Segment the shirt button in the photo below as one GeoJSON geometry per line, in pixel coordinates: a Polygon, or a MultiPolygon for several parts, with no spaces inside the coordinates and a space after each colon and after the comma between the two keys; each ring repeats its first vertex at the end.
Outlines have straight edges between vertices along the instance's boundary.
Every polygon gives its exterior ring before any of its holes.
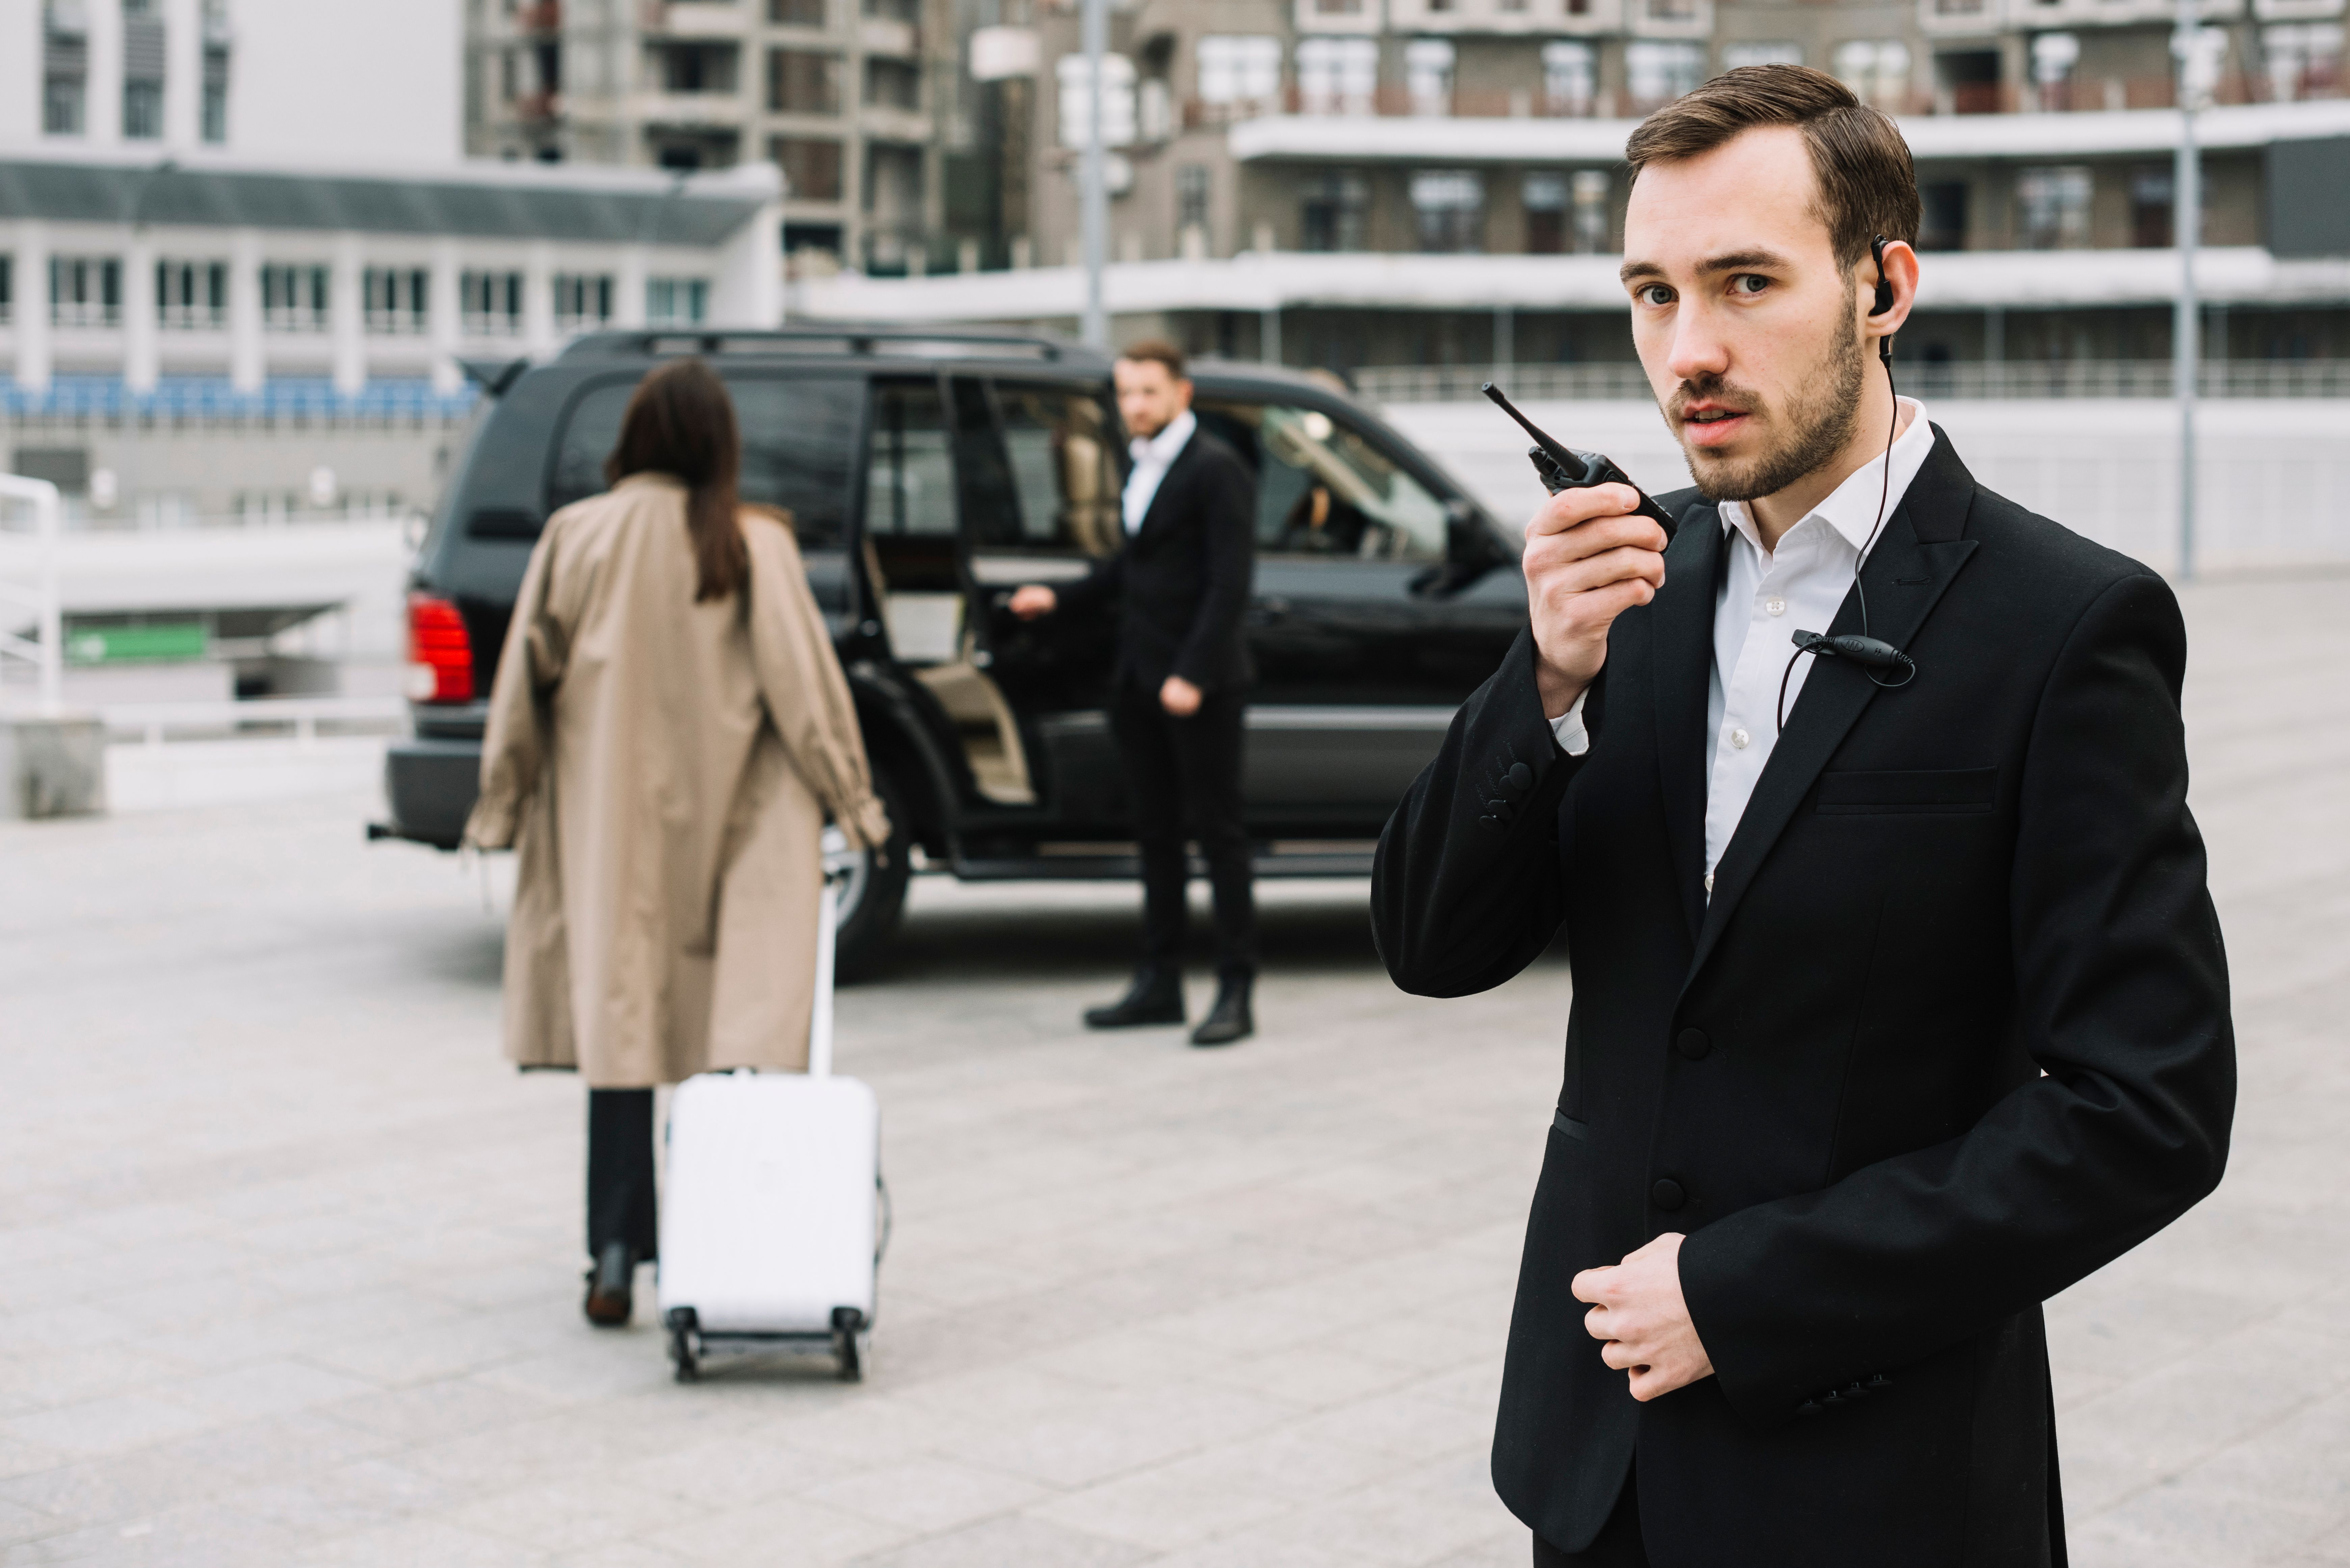
{"type": "Polygon", "coordinates": [[[1765,600],[1764,607],[1768,614],[1774,617],[1783,615],[1787,607],[1785,598],[1774,596],[1765,600]]]}
{"type": "Polygon", "coordinates": [[[1705,876],[1703,881],[1705,891],[1710,895],[1714,889],[1715,877],[1713,873],[1708,872],[1705,876]]]}
{"type": "Polygon", "coordinates": [[[1743,750],[1749,745],[1751,739],[1749,732],[1742,727],[1732,731],[1730,739],[1734,749],[1743,750]]]}

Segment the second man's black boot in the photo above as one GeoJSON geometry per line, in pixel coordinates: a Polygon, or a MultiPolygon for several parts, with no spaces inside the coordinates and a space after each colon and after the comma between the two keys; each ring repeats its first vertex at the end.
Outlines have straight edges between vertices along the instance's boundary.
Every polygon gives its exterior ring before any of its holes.
{"type": "Polygon", "coordinates": [[[1251,997],[1253,975],[1243,972],[1222,976],[1217,998],[1210,1014],[1190,1038],[1193,1046],[1219,1046],[1235,1043],[1253,1033],[1251,997]]]}
{"type": "Polygon", "coordinates": [[[1180,970],[1147,967],[1138,971],[1127,994],[1115,1003],[1087,1010],[1083,1018],[1089,1028],[1107,1029],[1160,1024],[1180,1024],[1186,1021],[1180,970]]]}

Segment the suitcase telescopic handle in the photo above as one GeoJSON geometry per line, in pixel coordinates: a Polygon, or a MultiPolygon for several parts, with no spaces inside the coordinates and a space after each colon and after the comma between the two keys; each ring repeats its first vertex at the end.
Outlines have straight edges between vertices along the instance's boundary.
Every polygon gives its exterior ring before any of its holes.
{"type": "Polygon", "coordinates": [[[831,1075],[834,1040],[834,1000],[839,883],[828,871],[821,879],[818,892],[816,959],[808,1043],[807,1074],[819,1079],[831,1075]]]}

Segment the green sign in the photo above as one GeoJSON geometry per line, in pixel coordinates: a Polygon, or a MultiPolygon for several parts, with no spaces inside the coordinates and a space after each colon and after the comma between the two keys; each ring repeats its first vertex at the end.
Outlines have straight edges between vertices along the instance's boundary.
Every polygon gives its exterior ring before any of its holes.
{"type": "Polygon", "coordinates": [[[210,652],[207,628],[199,623],[74,629],[65,637],[65,659],[77,665],[204,659],[210,652]]]}

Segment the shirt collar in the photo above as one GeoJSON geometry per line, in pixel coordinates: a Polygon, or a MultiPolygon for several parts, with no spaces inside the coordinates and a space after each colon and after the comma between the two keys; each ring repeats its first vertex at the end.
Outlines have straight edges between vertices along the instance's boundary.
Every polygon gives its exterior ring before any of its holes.
{"type": "Polygon", "coordinates": [[[1186,408],[1155,435],[1149,438],[1136,438],[1129,441],[1129,453],[1137,463],[1151,460],[1162,464],[1172,461],[1194,432],[1198,422],[1193,412],[1186,408]]]}
{"type": "MultiPolygon", "coordinates": [[[[1816,516],[1825,522],[1856,553],[1870,548],[1870,535],[1878,524],[1881,496],[1885,518],[1891,517],[1930,452],[1934,440],[1929,414],[1920,401],[1903,396],[1897,400],[1911,416],[1887,452],[1882,452],[1850,475],[1794,526],[1798,529],[1816,516]],[[1886,480],[1886,464],[1891,462],[1890,483],[1886,480]]],[[[1761,552],[1760,535],[1744,503],[1733,500],[1720,504],[1719,514],[1725,535],[1734,530],[1761,552]]]]}

